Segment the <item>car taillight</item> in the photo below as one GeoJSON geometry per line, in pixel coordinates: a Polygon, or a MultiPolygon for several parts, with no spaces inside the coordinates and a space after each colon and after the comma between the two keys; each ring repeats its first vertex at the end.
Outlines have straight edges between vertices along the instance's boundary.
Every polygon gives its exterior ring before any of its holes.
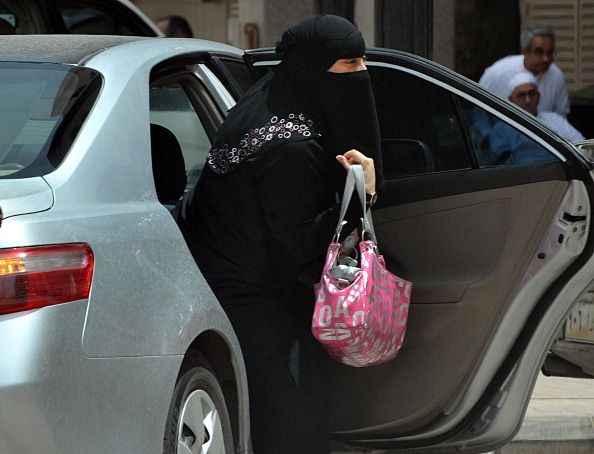
{"type": "Polygon", "coordinates": [[[68,244],[0,249],[0,314],[4,314],[34,309],[43,307],[87,298],[90,292],[94,263],[93,252],[87,244],[68,244]]]}

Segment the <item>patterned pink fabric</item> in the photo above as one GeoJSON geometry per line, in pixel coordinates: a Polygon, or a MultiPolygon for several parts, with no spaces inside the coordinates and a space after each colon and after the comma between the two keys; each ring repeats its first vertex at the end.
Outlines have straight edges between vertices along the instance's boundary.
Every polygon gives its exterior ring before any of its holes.
{"type": "Polygon", "coordinates": [[[386,270],[383,257],[378,254],[377,249],[372,241],[360,241],[360,272],[354,281],[350,284],[333,276],[330,271],[336,265],[342,247],[340,243],[332,242],[329,247],[321,281],[315,287],[316,301],[312,323],[312,331],[316,339],[322,343],[332,357],[345,364],[356,367],[368,366],[385,362],[394,358],[402,346],[405,334],[412,287],[412,283],[400,278],[386,270]]]}

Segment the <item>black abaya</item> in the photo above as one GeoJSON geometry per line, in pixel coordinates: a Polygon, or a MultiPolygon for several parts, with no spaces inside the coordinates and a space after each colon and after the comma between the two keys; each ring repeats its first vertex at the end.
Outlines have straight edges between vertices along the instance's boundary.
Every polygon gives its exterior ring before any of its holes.
{"type": "MultiPolygon", "coordinates": [[[[345,74],[328,73],[328,68],[337,59],[362,57],[365,46],[361,33],[347,20],[334,16],[316,16],[303,21],[285,33],[278,49],[285,54],[279,67],[252,87],[229,114],[210,151],[205,169],[193,193],[182,227],[198,264],[229,317],[238,336],[244,356],[249,387],[251,434],[255,454],[329,454],[329,437],[325,395],[325,354],[314,340],[310,330],[314,301],[312,285],[320,275],[326,250],[335,231],[340,209],[339,200],[347,174],[334,157],[355,147],[379,163],[379,131],[368,71],[345,74]]],[[[361,208],[349,208],[345,233],[359,224],[361,208]]]]}

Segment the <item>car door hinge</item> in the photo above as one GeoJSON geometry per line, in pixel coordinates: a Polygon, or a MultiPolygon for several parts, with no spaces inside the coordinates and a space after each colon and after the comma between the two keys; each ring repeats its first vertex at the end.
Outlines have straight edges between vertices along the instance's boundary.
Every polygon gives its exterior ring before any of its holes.
{"type": "Polygon", "coordinates": [[[582,221],[584,221],[588,218],[584,215],[575,215],[565,212],[563,215],[562,219],[568,223],[572,223],[582,221]]]}
{"type": "Polygon", "coordinates": [[[572,182],[566,195],[564,202],[557,218],[558,232],[557,243],[575,254],[579,254],[583,249],[587,237],[589,217],[589,208],[588,198],[583,185],[576,182],[572,182]]]}
{"type": "Polygon", "coordinates": [[[577,254],[583,247],[586,239],[587,223],[587,216],[584,214],[577,215],[564,212],[562,216],[559,220],[560,225],[565,225],[564,232],[559,233],[557,240],[559,244],[563,245],[570,250],[574,250],[577,254]]]}

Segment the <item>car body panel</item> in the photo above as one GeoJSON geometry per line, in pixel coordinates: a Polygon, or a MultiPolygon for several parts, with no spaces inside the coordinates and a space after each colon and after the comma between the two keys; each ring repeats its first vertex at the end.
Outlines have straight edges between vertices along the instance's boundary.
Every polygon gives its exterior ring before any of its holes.
{"type": "Polygon", "coordinates": [[[170,401],[172,387],[164,387],[163,383],[173,383],[183,356],[156,356],[101,359],[90,359],[83,353],[81,342],[73,343],[72,339],[82,339],[87,309],[87,301],[78,301],[62,305],[0,318],[0,341],[3,346],[2,362],[0,362],[0,395],[3,401],[0,410],[0,453],[30,453],[40,451],[50,454],[83,452],[96,454],[108,452],[151,452],[162,443],[162,434],[168,407],[162,403],[170,401]],[[147,410],[151,418],[140,418],[147,410]],[[35,436],[31,435],[31,427],[35,427],[35,436]],[[60,367],[47,367],[49,363],[60,367]]]}
{"type": "Polygon", "coordinates": [[[20,185],[16,186],[8,180],[0,180],[0,194],[2,194],[0,205],[2,212],[2,220],[13,216],[38,212],[47,210],[52,207],[54,200],[51,188],[41,177],[33,177],[35,178],[22,179],[20,185]]]}
{"type": "MultiPolygon", "coordinates": [[[[178,354],[186,349],[193,338],[185,338],[186,331],[180,330],[177,337],[156,335],[163,329],[184,319],[191,326],[203,323],[187,301],[195,301],[198,305],[205,299],[215,300],[204,280],[196,277],[199,272],[171,215],[156,199],[150,165],[148,92],[150,69],[158,63],[183,52],[185,44],[189,52],[196,52],[196,40],[172,43],[165,40],[155,40],[150,47],[141,40],[107,50],[86,62],[86,66],[100,71],[106,80],[101,95],[69,153],[69,159],[55,171],[46,177],[56,194],[57,202],[52,213],[57,221],[55,235],[61,228],[61,222],[69,225],[68,230],[81,235],[91,227],[100,234],[95,240],[94,247],[99,272],[106,275],[106,288],[99,283],[94,285],[89,308],[89,320],[85,329],[84,347],[89,357],[159,354],[178,354]],[[162,301],[162,306],[154,308],[141,319],[136,316],[137,308],[150,298],[162,301]],[[130,255],[135,257],[135,270],[127,269],[131,263],[124,258],[130,255]],[[116,163],[126,172],[110,172],[111,163],[116,163]],[[67,217],[75,206],[78,220],[67,217]],[[137,280],[119,279],[124,275],[138,276],[137,280]],[[126,243],[130,236],[137,239],[133,244],[126,243]],[[91,212],[94,205],[101,209],[98,213],[91,212]],[[168,263],[162,269],[157,266],[159,262],[168,263]],[[115,62],[127,61],[125,68],[115,62]],[[129,339],[142,333],[144,338],[129,339]],[[66,211],[62,222],[62,206],[66,211]],[[117,306],[117,318],[112,317],[117,306]],[[117,126],[126,123],[126,129],[117,126]],[[82,192],[73,188],[86,188],[82,192]]],[[[210,51],[237,53],[230,46],[210,44],[210,51]]]]}

